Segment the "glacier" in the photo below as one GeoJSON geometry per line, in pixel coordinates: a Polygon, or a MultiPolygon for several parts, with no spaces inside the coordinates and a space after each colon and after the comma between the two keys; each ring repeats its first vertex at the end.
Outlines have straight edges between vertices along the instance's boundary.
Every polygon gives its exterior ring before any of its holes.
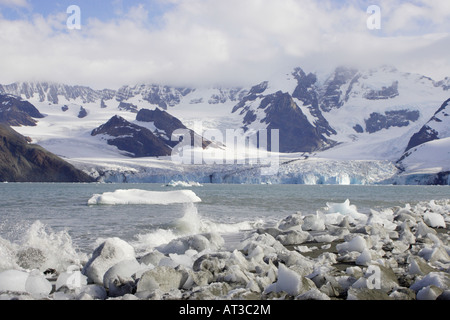
{"type": "Polygon", "coordinates": [[[399,171],[394,162],[383,160],[357,160],[349,161],[314,158],[308,159],[285,159],[281,158],[278,171],[272,175],[266,175],[261,171],[266,167],[262,165],[236,164],[191,165],[175,163],[168,159],[147,158],[134,161],[128,160],[124,161],[108,159],[96,160],[94,164],[87,159],[71,159],[70,162],[94,177],[100,182],[107,183],[159,183],[167,185],[174,181],[193,183],[261,184],[295,184],[316,185],[320,184],[343,185],[366,185],[391,183],[391,181],[399,171]]]}

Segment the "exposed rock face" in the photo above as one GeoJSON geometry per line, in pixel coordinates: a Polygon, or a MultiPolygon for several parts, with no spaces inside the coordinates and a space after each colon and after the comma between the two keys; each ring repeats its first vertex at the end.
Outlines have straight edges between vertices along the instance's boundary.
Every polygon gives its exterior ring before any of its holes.
{"type": "MultiPolygon", "coordinates": [[[[250,130],[253,124],[265,124],[267,130],[277,129],[280,130],[280,141],[279,152],[311,152],[325,148],[333,143],[323,136],[318,128],[312,125],[289,93],[278,92],[264,96],[263,94],[267,87],[268,83],[264,82],[259,85],[252,88],[247,96],[232,110],[236,112],[241,109],[241,114],[244,115],[244,130],[250,130]],[[252,106],[258,105],[257,110],[252,106]]],[[[301,88],[295,92],[297,96],[301,96],[301,88]]],[[[271,146],[270,138],[268,142],[271,146]]],[[[302,96],[305,100],[307,98],[302,96]]]]}
{"type": "Polygon", "coordinates": [[[117,91],[117,95],[116,99],[119,101],[123,101],[128,99],[137,95],[142,95],[143,100],[147,101],[152,104],[156,105],[163,109],[167,109],[180,103],[181,99],[188,94],[193,91],[193,89],[185,88],[173,88],[168,86],[152,85],[146,85],[142,84],[133,87],[125,86],[121,88],[117,91]]]}
{"type": "Polygon", "coordinates": [[[93,130],[91,136],[104,135],[109,145],[115,146],[120,150],[128,152],[133,157],[150,157],[167,156],[171,154],[171,149],[158,137],[154,133],[148,129],[131,123],[119,116],[114,116],[105,124],[93,130]]]}
{"type": "Polygon", "coordinates": [[[189,131],[191,138],[191,145],[195,145],[197,141],[202,143],[202,147],[205,148],[212,144],[209,140],[205,139],[200,135],[189,129],[177,118],[164,111],[157,108],[155,110],[141,109],[138,113],[136,119],[138,121],[145,122],[149,122],[153,123],[156,128],[154,134],[161,138],[167,145],[173,148],[180,142],[171,140],[173,133],[177,130],[185,130],[189,131]]]}
{"type": "Polygon", "coordinates": [[[9,95],[0,95],[0,123],[2,122],[12,126],[36,126],[36,120],[32,118],[42,118],[44,117],[30,102],[24,101],[17,97],[9,95]]]}
{"type": "Polygon", "coordinates": [[[82,107],[80,107],[80,112],[79,110],[78,118],[83,119],[81,118],[85,118],[88,114],[88,113],[86,109],[82,107]]]}
{"type": "Polygon", "coordinates": [[[19,182],[92,182],[95,180],[55,155],[47,151],[40,146],[28,144],[27,139],[5,124],[0,124],[0,181],[19,182]]]}
{"type": "Polygon", "coordinates": [[[373,133],[377,132],[383,129],[388,129],[392,127],[404,127],[408,126],[412,122],[416,122],[420,117],[420,111],[399,110],[397,111],[387,111],[384,115],[379,113],[372,113],[369,119],[366,120],[366,132],[373,133]]]}
{"type": "MultiPolygon", "coordinates": [[[[296,98],[303,103],[303,106],[307,107],[309,112],[311,116],[315,118],[315,121],[311,124],[317,128],[318,133],[328,136],[335,135],[336,131],[330,126],[328,122],[323,116],[321,111],[319,107],[319,103],[320,97],[319,90],[317,86],[317,76],[311,73],[306,74],[302,69],[298,68],[294,71],[293,75],[296,79],[298,84],[292,95],[293,98],[296,98]]],[[[326,101],[330,101],[334,95],[331,93],[327,91],[324,97],[321,97],[326,101]],[[326,95],[331,94],[331,96],[326,95]]]]}
{"type": "Polygon", "coordinates": [[[31,82],[19,82],[8,85],[0,85],[0,93],[6,93],[29,99],[33,97],[39,97],[39,101],[42,102],[47,101],[55,104],[59,104],[59,97],[63,97],[67,100],[81,99],[85,103],[95,102],[100,99],[111,100],[114,96],[116,91],[107,89],[101,90],[94,90],[88,87],[80,86],[72,86],[61,84],[42,82],[35,83],[31,82]]]}
{"type": "Polygon", "coordinates": [[[132,112],[133,113],[137,113],[138,111],[138,107],[135,105],[130,103],[120,102],[119,106],[118,107],[119,110],[132,112]]]}
{"type": "Polygon", "coordinates": [[[323,111],[328,112],[335,108],[339,108],[344,105],[347,92],[343,92],[345,84],[346,84],[353,79],[357,79],[356,75],[358,71],[355,69],[351,69],[343,67],[338,67],[333,74],[329,77],[325,83],[320,105],[320,107],[323,111]]]}
{"type": "Polygon", "coordinates": [[[427,142],[443,138],[450,136],[450,99],[449,99],[443,103],[443,104],[437,111],[433,117],[421,128],[419,132],[415,133],[411,138],[405,151],[407,151],[417,146],[427,142]]]}

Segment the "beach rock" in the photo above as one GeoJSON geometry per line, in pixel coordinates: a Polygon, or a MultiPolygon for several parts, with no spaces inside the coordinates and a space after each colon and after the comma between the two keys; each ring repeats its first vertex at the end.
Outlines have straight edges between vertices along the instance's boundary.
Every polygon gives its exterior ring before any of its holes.
{"type": "Polygon", "coordinates": [[[104,275],[103,280],[103,286],[107,289],[109,289],[111,284],[123,282],[128,280],[134,282],[132,276],[136,274],[143,267],[137,262],[136,258],[131,260],[125,260],[120,262],[116,264],[110,268],[108,270],[104,275]]]}
{"type": "Polygon", "coordinates": [[[114,265],[124,260],[130,260],[135,259],[135,252],[133,247],[126,242],[118,238],[109,238],[98,247],[94,251],[92,256],[83,269],[83,274],[87,276],[92,283],[103,285],[103,278],[106,272],[114,265]]]}
{"type": "Polygon", "coordinates": [[[371,289],[363,288],[360,289],[350,288],[347,293],[347,300],[393,300],[393,298],[389,296],[386,292],[375,289],[371,289]]]}
{"type": "Polygon", "coordinates": [[[408,288],[400,287],[397,288],[393,290],[393,292],[388,296],[396,300],[414,300],[416,299],[416,295],[414,291],[408,288]]]}
{"type": "Polygon", "coordinates": [[[294,298],[297,300],[331,300],[331,298],[324,293],[317,289],[318,288],[314,288],[294,298]]]}
{"type": "Polygon", "coordinates": [[[164,293],[168,293],[172,290],[177,290],[183,287],[188,275],[182,272],[172,268],[168,267],[157,267],[153,269],[145,272],[139,280],[137,284],[137,293],[147,291],[151,292],[152,291],[159,290],[164,293]]]}
{"type": "Polygon", "coordinates": [[[194,263],[193,268],[194,271],[208,271],[212,273],[210,274],[216,275],[220,273],[224,270],[227,265],[227,261],[231,255],[230,253],[216,253],[212,254],[206,254],[197,259],[194,263]]]}
{"type": "Polygon", "coordinates": [[[139,259],[140,262],[145,264],[147,265],[158,266],[161,259],[165,258],[166,256],[162,253],[157,250],[151,251],[153,252],[148,253],[139,259]]]}
{"type": "Polygon", "coordinates": [[[408,259],[409,263],[408,268],[408,273],[414,275],[419,275],[423,276],[429,274],[430,272],[434,272],[439,271],[429,265],[423,258],[416,256],[410,255],[408,259]]]}

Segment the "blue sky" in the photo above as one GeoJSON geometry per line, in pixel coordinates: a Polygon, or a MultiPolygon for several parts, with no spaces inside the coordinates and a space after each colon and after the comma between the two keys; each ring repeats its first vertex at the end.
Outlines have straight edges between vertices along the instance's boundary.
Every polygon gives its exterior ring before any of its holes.
{"type": "Polygon", "coordinates": [[[26,19],[35,14],[39,14],[45,17],[61,13],[65,13],[68,7],[72,5],[78,5],[82,12],[82,19],[86,19],[95,18],[104,21],[120,18],[120,16],[129,11],[132,6],[143,5],[148,12],[148,20],[159,17],[173,6],[171,3],[157,0],[61,0],[57,1],[53,0],[16,0],[20,3],[25,3],[25,5],[14,5],[14,0],[3,0],[3,5],[1,0],[0,1],[0,11],[5,18],[10,19],[26,19]]]}
{"type": "Polygon", "coordinates": [[[337,66],[351,64],[364,67],[372,67],[382,64],[391,64],[404,71],[420,73],[438,80],[450,75],[448,56],[450,49],[450,1],[436,0],[205,0],[0,0],[0,84],[31,79],[89,85],[101,88],[141,82],[155,82],[179,85],[202,84],[253,85],[280,71],[299,66],[309,72],[326,72],[337,66]],[[70,30],[66,27],[67,7],[75,4],[81,8],[81,30],[70,30]],[[381,30],[367,30],[368,5],[378,5],[381,9],[381,30]]]}

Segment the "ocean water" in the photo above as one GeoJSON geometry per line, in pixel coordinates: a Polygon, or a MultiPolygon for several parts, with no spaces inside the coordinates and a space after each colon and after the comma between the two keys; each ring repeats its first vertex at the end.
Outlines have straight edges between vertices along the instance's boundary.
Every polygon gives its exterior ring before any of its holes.
{"type": "Polygon", "coordinates": [[[55,255],[67,256],[81,254],[89,255],[104,238],[118,237],[132,244],[138,253],[147,251],[156,246],[167,243],[175,238],[185,235],[208,232],[219,232],[232,239],[230,235],[243,232],[262,226],[269,226],[294,213],[299,212],[310,214],[325,209],[328,203],[342,203],[348,199],[362,213],[368,213],[372,210],[381,210],[397,206],[414,205],[422,201],[450,199],[450,186],[337,186],[319,185],[315,186],[295,185],[225,185],[209,184],[193,187],[172,187],[159,184],[53,184],[5,183],[0,185],[0,258],[6,262],[8,252],[16,252],[21,248],[33,247],[55,251],[55,255]],[[202,201],[195,203],[104,205],[87,205],[92,195],[119,190],[137,190],[164,192],[160,196],[175,190],[192,190],[202,201]]]}

